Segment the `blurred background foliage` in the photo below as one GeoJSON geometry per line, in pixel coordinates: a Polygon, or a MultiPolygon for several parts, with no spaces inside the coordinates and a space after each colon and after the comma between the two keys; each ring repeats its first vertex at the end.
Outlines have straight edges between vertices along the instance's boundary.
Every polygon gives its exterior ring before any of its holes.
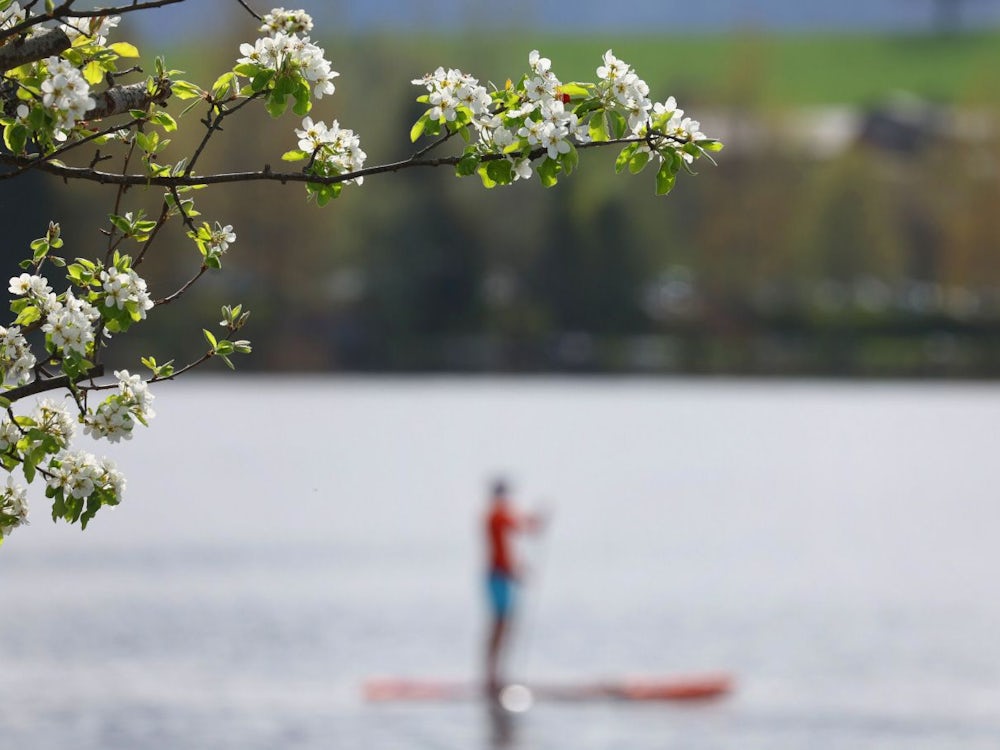
{"type": "MultiPolygon", "coordinates": [[[[658,101],[672,94],[709,134],[727,142],[717,168],[706,163],[665,199],[653,196],[653,174],[615,175],[611,150],[585,153],[579,172],[549,191],[530,183],[487,192],[474,177],[460,180],[448,170],[414,170],[370,178],[323,209],[307,203],[301,185],[247,184],[206,190],[196,195],[204,219],[234,225],[238,238],[219,272],[117,344],[111,365],[136,367],[140,354],[182,361],[204,348],[199,328],[215,326],[221,303],[242,303],[254,312],[247,332],[256,350],[241,366],[270,371],[703,373],[993,377],[1000,374],[1000,118],[1000,33],[946,31],[919,33],[743,33],[710,35],[404,34],[368,33],[318,39],[340,75],[335,96],[319,101],[312,115],[359,131],[371,165],[409,156],[408,128],[422,111],[410,80],[443,64],[500,84],[526,70],[528,50],[540,48],[562,80],[591,80],[606,47],[634,65],[658,101]]],[[[9,274],[50,218],[62,222],[67,255],[98,253],[103,243],[94,219],[111,211],[114,189],[30,176],[0,185],[0,202],[9,218],[2,259],[9,274]]],[[[271,122],[263,111],[245,111],[206,152],[201,171],[284,168],[279,155],[295,146],[295,116],[271,122]]],[[[143,42],[143,55],[158,53],[204,87],[235,62],[241,38],[235,34],[196,44],[143,42]]],[[[176,226],[148,259],[144,274],[157,298],[171,292],[196,272],[201,256],[176,226]]],[[[197,108],[186,116],[167,159],[187,154],[202,132],[197,108]]],[[[132,191],[128,199],[156,211],[159,194],[132,191]]]]}

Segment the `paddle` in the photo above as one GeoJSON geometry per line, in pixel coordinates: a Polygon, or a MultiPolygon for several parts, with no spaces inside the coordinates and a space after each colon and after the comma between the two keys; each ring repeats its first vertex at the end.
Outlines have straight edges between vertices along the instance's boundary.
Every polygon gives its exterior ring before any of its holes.
{"type": "MultiPolygon", "coordinates": [[[[524,674],[538,612],[540,608],[541,574],[545,566],[548,550],[548,530],[552,515],[551,507],[544,503],[539,503],[540,510],[533,515],[535,528],[527,539],[534,541],[532,553],[522,553],[528,564],[522,567],[522,576],[527,569],[527,582],[523,580],[519,596],[518,614],[512,622],[507,662],[511,670],[509,674],[524,674]]],[[[501,706],[506,710],[516,713],[527,711],[535,701],[530,689],[522,683],[511,683],[503,688],[498,697],[501,706]]]]}

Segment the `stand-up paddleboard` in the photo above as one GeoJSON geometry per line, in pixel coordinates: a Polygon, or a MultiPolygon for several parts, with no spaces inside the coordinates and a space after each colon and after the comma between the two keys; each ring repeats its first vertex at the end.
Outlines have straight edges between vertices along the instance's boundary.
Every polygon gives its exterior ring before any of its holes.
{"type": "MultiPolygon", "coordinates": [[[[555,683],[530,683],[522,687],[536,700],[575,701],[615,700],[652,702],[659,701],[698,701],[722,697],[733,690],[733,679],[724,673],[660,678],[646,678],[555,683]]],[[[440,680],[393,678],[368,679],[363,689],[365,699],[371,702],[416,701],[450,701],[476,699],[486,697],[483,686],[469,682],[440,680]]]]}

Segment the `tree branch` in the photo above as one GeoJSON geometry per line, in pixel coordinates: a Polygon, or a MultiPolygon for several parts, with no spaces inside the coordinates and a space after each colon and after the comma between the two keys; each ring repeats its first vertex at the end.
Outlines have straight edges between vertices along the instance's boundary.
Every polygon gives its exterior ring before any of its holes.
{"type": "Polygon", "coordinates": [[[238,3],[252,16],[258,21],[263,21],[263,17],[252,9],[245,0],[237,0],[238,3]]]}
{"type": "Polygon", "coordinates": [[[19,386],[0,393],[5,398],[12,402],[40,393],[63,388],[68,388],[72,385],[80,382],[102,376],[104,372],[104,366],[99,364],[75,378],[71,378],[65,375],[48,378],[39,378],[25,385],[19,386]]]}
{"type": "MultiPolygon", "coordinates": [[[[201,175],[185,175],[151,176],[143,174],[122,174],[99,171],[91,168],[75,167],[47,163],[42,161],[0,154],[0,162],[20,169],[33,168],[66,179],[76,179],[112,185],[175,187],[262,181],[291,182],[323,184],[335,184],[373,175],[400,171],[405,169],[450,166],[454,167],[462,159],[461,155],[427,159],[412,157],[401,161],[365,168],[351,172],[323,176],[307,174],[303,172],[274,172],[267,164],[262,170],[201,175]]],[[[577,150],[624,145],[639,142],[646,142],[646,136],[576,144],[577,150]]],[[[486,154],[481,157],[481,162],[499,161],[508,157],[503,154],[486,154]]],[[[537,148],[529,153],[527,158],[534,161],[546,154],[545,148],[537,148]]],[[[0,180],[20,175],[20,170],[0,175],[0,180]]],[[[685,141],[669,136],[663,136],[680,144],[685,141]]]]}
{"type": "Polygon", "coordinates": [[[51,56],[58,55],[72,45],[71,40],[62,29],[56,28],[25,39],[20,39],[0,46],[0,72],[4,72],[22,65],[44,59],[51,56]]]}
{"type": "Polygon", "coordinates": [[[83,121],[97,120],[124,113],[134,109],[144,110],[151,104],[164,105],[172,94],[170,82],[166,79],[157,82],[155,89],[150,92],[145,81],[128,85],[114,86],[101,93],[93,94],[96,103],[95,107],[84,113],[83,121]]]}
{"type": "Polygon", "coordinates": [[[0,42],[18,35],[37,25],[48,21],[74,17],[81,18],[111,16],[161,7],[187,1],[185,0],[149,0],[145,2],[134,0],[127,5],[89,10],[73,10],[72,5],[75,0],[68,0],[61,5],[55,8],[51,12],[29,17],[22,22],[8,29],[0,31],[0,42]]]}

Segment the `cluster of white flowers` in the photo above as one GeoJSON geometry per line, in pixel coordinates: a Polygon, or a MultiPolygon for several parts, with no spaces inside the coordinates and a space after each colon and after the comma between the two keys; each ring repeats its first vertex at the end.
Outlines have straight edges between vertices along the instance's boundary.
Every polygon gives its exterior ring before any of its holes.
{"type": "Polygon", "coordinates": [[[96,411],[89,411],[84,418],[84,433],[96,438],[105,438],[114,444],[123,439],[131,439],[136,419],[146,424],[156,415],[151,406],[154,397],[150,392],[147,383],[138,375],[130,374],[128,370],[121,370],[114,373],[119,382],[119,392],[109,397],[99,405],[96,411]]]}
{"type": "Polygon", "coordinates": [[[15,483],[12,477],[8,476],[6,485],[0,492],[0,538],[7,535],[12,529],[27,523],[28,508],[25,488],[15,483]]]}
{"type": "Polygon", "coordinates": [[[100,312],[85,300],[76,298],[70,290],[65,293],[65,301],[60,301],[49,285],[46,278],[35,274],[23,273],[19,276],[10,278],[9,291],[16,296],[28,296],[35,305],[40,309],[46,320],[42,327],[43,332],[49,335],[51,342],[60,349],[74,351],[85,357],[87,348],[94,340],[94,325],[100,318],[100,312]]]}
{"type": "Polygon", "coordinates": [[[475,118],[489,114],[492,99],[486,88],[480,85],[477,79],[456,69],[446,69],[439,67],[433,72],[411,82],[415,84],[425,86],[429,92],[428,97],[431,108],[429,115],[432,119],[453,122],[457,116],[458,107],[467,106],[475,118]]]}
{"type": "Polygon", "coordinates": [[[335,89],[333,79],[339,76],[338,72],[333,71],[323,49],[311,42],[309,37],[301,37],[296,34],[283,31],[271,31],[269,26],[262,27],[269,35],[257,39],[254,44],[244,43],[240,45],[240,53],[244,56],[237,61],[241,64],[254,64],[279,73],[298,70],[306,80],[313,84],[313,95],[318,99],[334,93],[335,89]]]}
{"type": "Polygon", "coordinates": [[[0,384],[5,382],[26,383],[30,379],[36,360],[25,338],[21,333],[18,325],[7,328],[0,326],[0,384]]]}
{"type": "Polygon", "coordinates": [[[628,113],[627,118],[629,126],[634,134],[638,134],[643,127],[647,125],[653,104],[648,96],[649,88],[645,81],[641,79],[630,65],[616,57],[610,49],[605,52],[603,59],[604,64],[598,67],[596,72],[600,82],[599,87],[610,100],[624,108],[628,113]]]}
{"type": "Polygon", "coordinates": [[[12,2],[9,6],[0,12],[0,30],[10,29],[26,20],[27,16],[27,12],[21,8],[19,2],[12,2]]]}
{"type": "Polygon", "coordinates": [[[49,474],[45,477],[49,488],[61,490],[65,496],[81,499],[85,499],[98,490],[111,491],[116,498],[122,498],[125,486],[125,479],[112,462],[105,458],[98,458],[84,451],[58,453],[49,466],[49,474]]]}
{"type": "Polygon", "coordinates": [[[127,302],[135,302],[142,320],[146,318],[146,312],[154,306],[153,302],[148,293],[146,283],[132,268],[122,271],[113,267],[99,273],[105,295],[105,304],[109,307],[113,306],[123,310],[127,302]]]}
{"type": "MultiPolygon", "coordinates": [[[[315,122],[309,117],[305,117],[302,122],[302,128],[295,131],[299,139],[298,144],[302,151],[313,154],[315,161],[330,168],[337,173],[353,172],[362,169],[367,155],[360,147],[360,138],[351,129],[341,128],[335,119],[329,127],[322,121],[315,122]]],[[[363,183],[363,176],[347,182],[363,183]]]]}
{"type": "Polygon", "coordinates": [[[48,77],[41,84],[43,105],[51,111],[54,117],[54,137],[58,140],[66,140],[68,133],[85,114],[89,110],[97,106],[94,98],[90,96],[90,87],[79,70],[68,61],[55,55],[44,60],[48,77]]]}
{"type": "MultiPolygon", "coordinates": [[[[570,151],[572,140],[583,144],[590,140],[588,128],[579,121],[575,113],[568,111],[565,106],[568,99],[559,93],[560,81],[552,71],[551,62],[534,49],[528,56],[532,73],[525,85],[526,98],[516,109],[494,112],[492,98],[476,79],[458,70],[439,68],[434,72],[412,82],[426,87],[431,108],[428,113],[429,118],[450,122],[455,121],[459,107],[466,106],[473,116],[472,124],[478,131],[481,145],[488,151],[502,151],[521,137],[531,146],[542,147],[550,158],[555,159],[570,151]]],[[[531,167],[528,159],[508,156],[513,166],[514,181],[531,177],[531,167]]]]}
{"type": "Polygon", "coordinates": [[[287,10],[281,6],[264,15],[262,24],[258,30],[262,33],[273,35],[279,32],[292,33],[309,33],[313,28],[313,18],[303,10],[287,10]]]}
{"type": "MultiPolygon", "coordinates": [[[[657,103],[653,108],[654,116],[670,115],[670,119],[664,127],[663,132],[668,135],[683,141],[695,141],[705,139],[706,135],[700,131],[700,122],[684,115],[684,110],[678,108],[674,97],[669,97],[663,104],[657,103]]],[[[684,153],[684,157],[689,161],[694,158],[689,154],[684,153]]]]}
{"type": "Polygon", "coordinates": [[[48,295],[52,292],[52,288],[49,286],[46,278],[38,275],[23,273],[16,277],[12,277],[9,281],[9,291],[13,294],[19,296],[29,296],[38,303],[46,299],[48,295]]]}
{"type": "Polygon", "coordinates": [[[42,399],[36,406],[33,419],[37,428],[54,438],[61,447],[65,447],[69,445],[75,434],[75,421],[69,412],[60,405],[48,399],[42,399]]]}
{"type": "Polygon", "coordinates": [[[130,413],[129,405],[118,395],[114,395],[102,402],[94,412],[88,412],[84,420],[84,433],[96,439],[104,437],[113,443],[119,442],[122,438],[131,439],[134,422],[130,413]]]}
{"type": "Polygon", "coordinates": [[[107,43],[107,35],[120,24],[121,16],[97,16],[87,18],[83,17],[66,19],[60,26],[70,39],[74,40],[82,36],[87,38],[95,44],[102,46],[107,43]]]}
{"type": "Polygon", "coordinates": [[[57,301],[46,312],[46,321],[41,328],[49,337],[53,345],[62,350],[75,352],[86,357],[88,347],[94,342],[94,325],[100,318],[100,312],[86,300],[75,297],[71,291],[66,291],[64,303],[57,301]]]}
{"type": "Polygon", "coordinates": [[[576,114],[565,110],[565,103],[558,90],[561,83],[551,70],[551,61],[541,56],[535,49],[529,55],[529,61],[534,77],[527,82],[526,89],[528,101],[516,110],[506,113],[507,118],[527,117],[516,134],[526,139],[530,145],[543,147],[550,158],[557,159],[559,155],[570,151],[572,137],[578,144],[590,141],[589,130],[578,121],[576,114]]]}
{"type": "Polygon", "coordinates": [[[0,423],[0,452],[6,452],[14,448],[22,436],[20,429],[14,422],[8,419],[3,419],[0,423]]]}

